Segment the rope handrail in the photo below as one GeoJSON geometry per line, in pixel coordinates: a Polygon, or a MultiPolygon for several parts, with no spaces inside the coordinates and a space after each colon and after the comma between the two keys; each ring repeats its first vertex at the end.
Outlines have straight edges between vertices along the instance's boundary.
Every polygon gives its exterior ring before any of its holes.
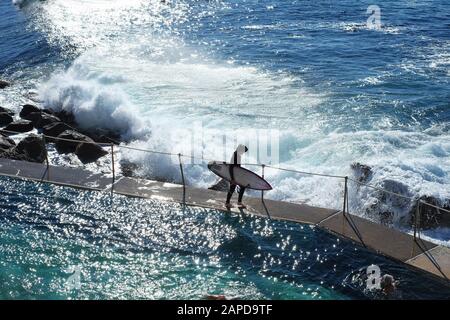
{"type": "Polygon", "coordinates": [[[432,207],[437,209],[441,211],[443,211],[447,213],[450,213],[450,210],[448,210],[444,208],[428,203],[422,200],[419,200],[421,203],[432,207]]]}
{"type": "MultiPolygon", "coordinates": [[[[342,179],[349,178],[347,179],[360,185],[382,192],[396,196],[405,199],[414,201],[417,198],[407,196],[371,185],[363,183],[355,179],[346,176],[338,175],[334,175],[302,171],[289,168],[285,168],[256,163],[244,163],[241,165],[259,166],[273,169],[283,171],[301,174],[333,178],[342,179]]],[[[188,155],[184,155],[180,153],[174,153],[145,149],[122,145],[118,145],[118,148],[122,148],[137,151],[165,155],[182,157],[207,161],[216,161],[202,157],[201,158],[188,155]]],[[[36,133],[45,138],[70,142],[93,144],[103,147],[110,147],[112,143],[104,143],[93,141],[83,141],[46,135],[42,133],[36,133]]],[[[450,214],[450,210],[431,204],[422,200],[419,200],[421,203],[445,212],[450,214]]],[[[22,132],[0,129],[0,133],[2,132],[16,134],[23,134],[29,132],[22,132]]]]}
{"type": "Polygon", "coordinates": [[[346,179],[346,176],[334,175],[325,174],[321,173],[315,173],[303,171],[299,171],[299,170],[285,168],[277,167],[269,165],[265,165],[265,167],[279,170],[284,171],[296,173],[311,175],[318,176],[334,178],[346,179]]]}

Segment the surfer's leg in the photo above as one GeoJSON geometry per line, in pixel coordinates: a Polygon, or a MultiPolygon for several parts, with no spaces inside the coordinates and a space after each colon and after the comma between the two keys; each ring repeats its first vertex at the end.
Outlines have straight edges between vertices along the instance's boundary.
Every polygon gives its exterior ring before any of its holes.
{"type": "Polygon", "coordinates": [[[230,184],[229,190],[227,196],[226,202],[227,204],[230,203],[231,198],[236,188],[236,185],[232,184],[230,184]]]}
{"type": "Polygon", "coordinates": [[[244,193],[246,188],[244,187],[240,187],[238,199],[238,203],[241,204],[244,193]]]}

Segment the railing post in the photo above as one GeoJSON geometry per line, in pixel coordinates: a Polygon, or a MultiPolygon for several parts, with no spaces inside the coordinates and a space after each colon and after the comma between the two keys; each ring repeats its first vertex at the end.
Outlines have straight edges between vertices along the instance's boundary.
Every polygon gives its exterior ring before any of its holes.
{"type": "MultiPolygon", "coordinates": [[[[262,166],[262,177],[264,180],[265,168],[265,164],[260,165],[262,166]]],[[[261,190],[261,201],[264,201],[264,190],[261,190]]]]}
{"type": "Polygon", "coordinates": [[[111,196],[113,196],[115,180],[115,166],[114,149],[114,145],[115,144],[111,143],[111,152],[112,170],[112,179],[111,192],[111,196]]]}
{"type": "Polygon", "coordinates": [[[49,182],[50,177],[49,176],[50,171],[49,173],[50,168],[49,166],[48,151],[46,143],[45,135],[43,133],[42,135],[43,141],[44,143],[46,163],[47,169],[46,167],[47,175],[47,179],[49,182]]]}
{"type": "Polygon", "coordinates": [[[185,203],[185,197],[186,191],[185,184],[185,180],[183,167],[181,157],[182,156],[180,152],[179,155],[178,153],[179,163],[181,175],[183,187],[183,203],[185,203]]]}
{"type": "Polygon", "coordinates": [[[420,200],[419,199],[418,204],[416,211],[416,230],[419,241],[421,238],[420,232],[421,228],[421,213],[422,201],[420,200]]]}
{"type": "Polygon", "coordinates": [[[348,176],[345,176],[344,181],[344,195],[343,208],[342,213],[343,211],[342,224],[342,233],[344,234],[345,223],[346,213],[348,209],[347,206],[348,188],[348,176]]]}

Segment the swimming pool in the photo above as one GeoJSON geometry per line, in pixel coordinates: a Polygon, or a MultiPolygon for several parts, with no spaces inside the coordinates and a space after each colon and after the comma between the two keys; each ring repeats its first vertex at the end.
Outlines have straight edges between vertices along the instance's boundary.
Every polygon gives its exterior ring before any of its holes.
{"type": "Polygon", "coordinates": [[[384,257],[376,255],[354,244],[313,226],[270,220],[251,216],[225,213],[220,211],[115,195],[113,201],[108,193],[85,191],[0,177],[0,299],[200,299],[207,294],[224,294],[229,297],[248,299],[351,299],[383,298],[380,294],[366,289],[365,279],[366,269],[371,263],[380,266],[382,273],[390,273],[400,282],[399,289],[400,297],[409,299],[448,298],[450,289],[440,281],[384,257]]]}

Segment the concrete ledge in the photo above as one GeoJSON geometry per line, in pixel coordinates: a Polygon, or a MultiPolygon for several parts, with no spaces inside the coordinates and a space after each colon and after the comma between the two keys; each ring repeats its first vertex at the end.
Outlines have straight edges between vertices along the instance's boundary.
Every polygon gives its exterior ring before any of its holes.
{"type": "MultiPolygon", "coordinates": [[[[247,209],[234,208],[230,211],[253,214],[264,217],[307,224],[313,224],[338,235],[349,239],[374,251],[441,278],[448,280],[450,273],[450,248],[443,247],[426,241],[415,242],[411,235],[387,227],[350,214],[344,215],[340,211],[301,204],[247,197],[245,198],[247,209]]],[[[219,210],[227,211],[224,205],[226,194],[222,192],[183,186],[174,184],[135,178],[120,177],[112,187],[112,179],[101,174],[93,173],[83,169],[51,166],[47,169],[46,165],[13,160],[0,159],[0,175],[86,189],[104,191],[112,189],[114,193],[129,196],[176,202],[219,210]]]]}
{"type": "Polygon", "coordinates": [[[22,178],[28,179],[36,181],[47,182],[65,186],[70,186],[99,191],[107,189],[111,185],[112,179],[108,178],[101,174],[95,174],[83,169],[57,166],[49,166],[48,171],[46,165],[38,163],[27,162],[0,158],[0,174],[6,176],[22,178]]]}
{"type": "Polygon", "coordinates": [[[450,270],[448,267],[450,264],[450,248],[442,246],[436,246],[424,254],[423,253],[407,261],[407,263],[415,267],[432,273],[439,277],[443,277],[442,272],[448,280],[450,277],[450,270]],[[434,260],[436,264],[433,263],[433,259],[434,260]],[[429,254],[432,258],[430,259],[429,254]]]}
{"type": "Polygon", "coordinates": [[[346,220],[342,212],[319,224],[319,226],[353,240],[370,248],[378,252],[404,262],[423,252],[421,248],[427,250],[434,248],[437,245],[430,242],[424,241],[421,247],[416,243],[411,235],[402,232],[367,220],[357,216],[349,215],[350,221],[346,220]],[[359,233],[360,239],[349,223],[353,222],[355,228],[359,233]]]}

